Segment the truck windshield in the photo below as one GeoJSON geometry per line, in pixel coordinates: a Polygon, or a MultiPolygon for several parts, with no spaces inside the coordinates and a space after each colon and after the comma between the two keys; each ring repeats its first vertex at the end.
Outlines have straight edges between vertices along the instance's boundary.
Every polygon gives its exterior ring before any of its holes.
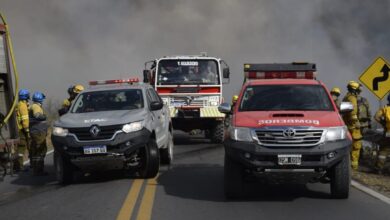
{"type": "Polygon", "coordinates": [[[219,78],[217,60],[184,60],[181,59],[177,60],[160,60],[157,75],[157,85],[178,85],[182,84],[195,85],[203,84],[208,85],[215,85],[219,84],[219,78]]]}
{"type": "Polygon", "coordinates": [[[75,103],[71,112],[74,113],[97,112],[102,111],[129,110],[143,108],[144,104],[143,100],[142,91],[139,89],[129,89],[125,90],[114,90],[100,91],[86,92],[79,95],[75,103]]]}
{"type": "Polygon", "coordinates": [[[266,111],[285,110],[318,111],[333,111],[334,109],[328,96],[324,88],[320,85],[263,85],[259,86],[248,86],[245,91],[241,101],[239,111],[266,111]]]}

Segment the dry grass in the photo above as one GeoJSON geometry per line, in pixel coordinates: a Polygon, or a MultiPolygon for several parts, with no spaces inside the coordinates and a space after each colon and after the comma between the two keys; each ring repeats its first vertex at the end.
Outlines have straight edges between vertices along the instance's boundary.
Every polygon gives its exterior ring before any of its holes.
{"type": "Polygon", "coordinates": [[[373,173],[369,173],[356,171],[352,171],[352,178],[356,181],[374,190],[387,196],[388,197],[390,197],[390,176],[385,175],[381,175],[373,173]]]}

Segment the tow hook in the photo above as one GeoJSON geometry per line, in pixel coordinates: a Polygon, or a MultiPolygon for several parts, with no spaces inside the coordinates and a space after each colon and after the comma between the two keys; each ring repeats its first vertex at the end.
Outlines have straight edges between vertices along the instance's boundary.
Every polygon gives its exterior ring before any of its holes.
{"type": "Polygon", "coordinates": [[[141,159],[138,155],[139,154],[135,153],[131,155],[129,159],[128,159],[126,164],[128,168],[129,167],[135,167],[139,166],[141,159]]]}

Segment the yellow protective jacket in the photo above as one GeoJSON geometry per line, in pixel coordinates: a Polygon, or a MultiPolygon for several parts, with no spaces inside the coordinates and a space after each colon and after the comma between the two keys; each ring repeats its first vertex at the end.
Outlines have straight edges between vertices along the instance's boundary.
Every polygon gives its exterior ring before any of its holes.
{"type": "Polygon", "coordinates": [[[343,100],[344,102],[348,102],[352,103],[353,106],[353,110],[350,112],[343,115],[344,122],[345,122],[349,130],[350,129],[358,129],[360,128],[359,117],[358,118],[359,113],[358,112],[357,95],[355,95],[351,93],[347,93],[343,100]]]}
{"type": "Polygon", "coordinates": [[[44,111],[41,104],[39,103],[33,103],[30,110],[30,132],[33,133],[39,133],[46,132],[48,126],[46,120],[46,116],[44,113],[44,111]]]}
{"type": "Polygon", "coordinates": [[[20,100],[17,105],[16,111],[17,121],[18,126],[19,130],[23,130],[21,129],[28,130],[29,128],[29,103],[25,100],[20,100]]]}
{"type": "Polygon", "coordinates": [[[361,123],[363,122],[367,124],[367,126],[369,121],[370,123],[371,117],[370,107],[367,99],[359,95],[357,99],[357,102],[359,110],[358,109],[359,114],[358,116],[361,123]]]}
{"type": "Polygon", "coordinates": [[[390,105],[386,106],[385,106],[377,111],[374,117],[377,122],[383,125],[386,131],[386,133],[390,133],[390,105]]]}
{"type": "Polygon", "coordinates": [[[337,97],[332,96],[333,100],[335,103],[338,109],[340,109],[341,102],[339,98],[337,97]]]}
{"type": "Polygon", "coordinates": [[[64,99],[62,107],[65,108],[69,108],[71,105],[71,101],[68,97],[67,99],[64,99]]]}

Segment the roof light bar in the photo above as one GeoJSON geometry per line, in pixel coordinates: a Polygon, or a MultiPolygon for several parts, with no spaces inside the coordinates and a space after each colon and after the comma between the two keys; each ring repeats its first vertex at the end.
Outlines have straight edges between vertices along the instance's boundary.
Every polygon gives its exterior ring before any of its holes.
{"type": "Polygon", "coordinates": [[[126,83],[131,84],[140,82],[138,78],[131,78],[129,79],[124,79],[108,80],[92,81],[89,82],[90,87],[91,86],[100,85],[117,84],[121,84],[126,83]]]}
{"type": "Polygon", "coordinates": [[[274,71],[268,72],[257,72],[252,71],[248,72],[245,72],[245,78],[252,79],[316,79],[316,72],[309,71],[305,72],[298,72],[284,71],[278,72],[274,71]]]}

